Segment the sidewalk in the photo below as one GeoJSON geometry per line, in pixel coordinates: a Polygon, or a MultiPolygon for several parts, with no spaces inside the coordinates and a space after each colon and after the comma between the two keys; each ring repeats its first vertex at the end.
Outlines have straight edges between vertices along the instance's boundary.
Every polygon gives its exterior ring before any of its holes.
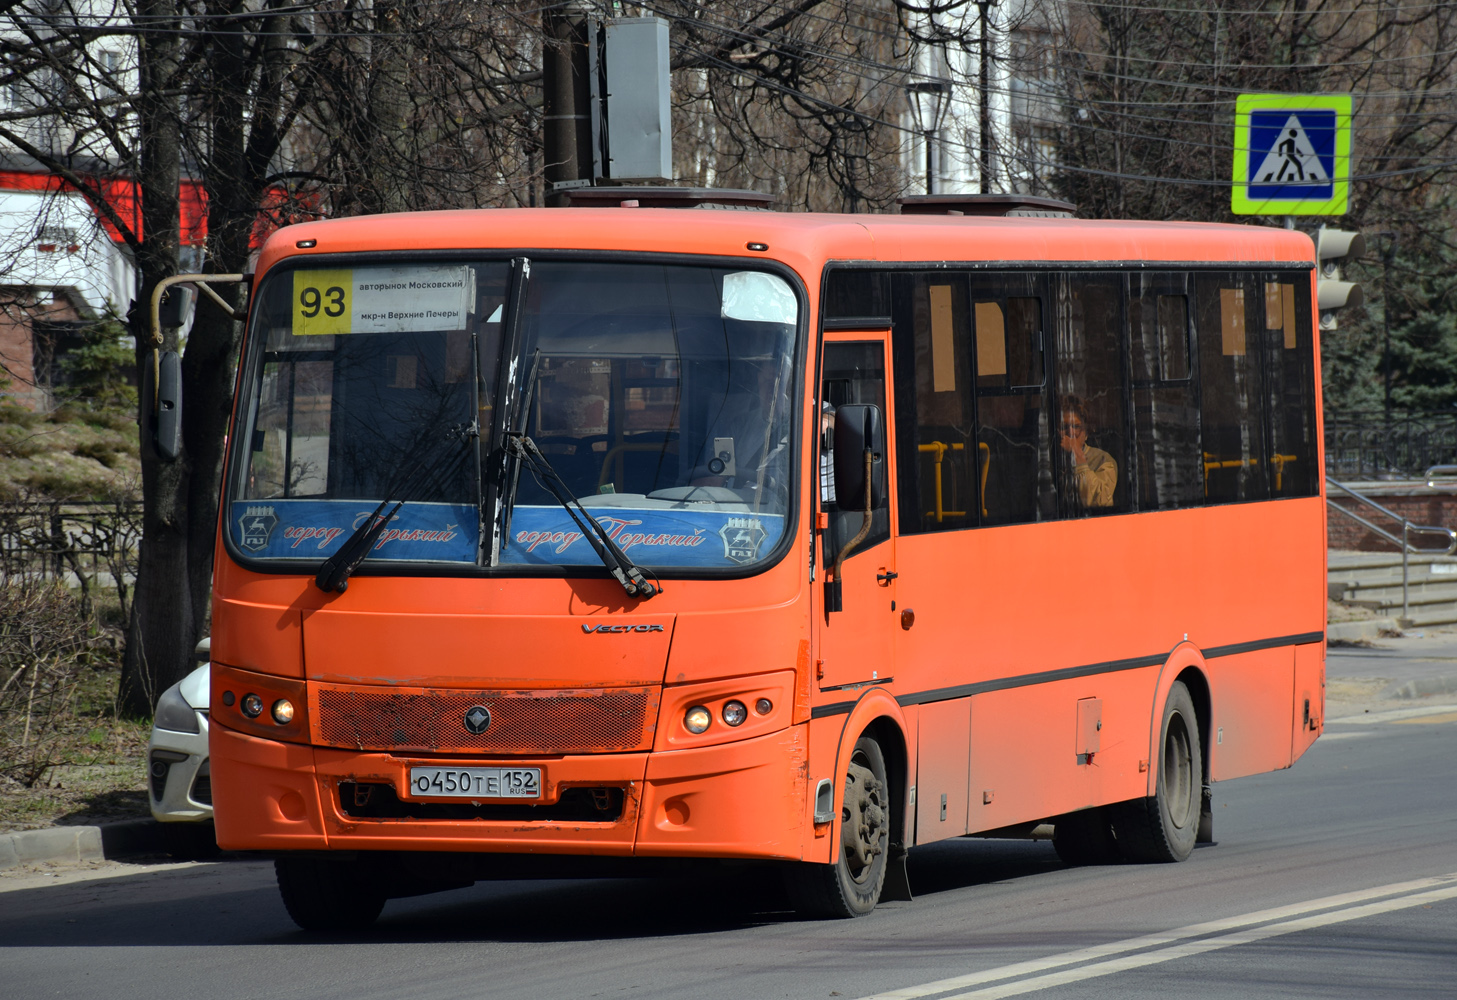
{"type": "Polygon", "coordinates": [[[1445,626],[1437,628],[1414,629],[1397,638],[1376,638],[1367,645],[1337,646],[1328,649],[1326,662],[1327,682],[1327,718],[1417,706],[1424,700],[1457,701],[1457,628],[1445,626]]]}

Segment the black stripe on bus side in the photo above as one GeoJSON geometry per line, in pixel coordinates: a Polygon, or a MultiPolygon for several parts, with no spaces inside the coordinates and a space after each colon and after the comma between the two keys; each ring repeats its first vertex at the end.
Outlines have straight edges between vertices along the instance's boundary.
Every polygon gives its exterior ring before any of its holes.
{"type": "Polygon", "coordinates": [[[1203,652],[1204,658],[1209,659],[1272,648],[1307,644],[1321,642],[1325,639],[1324,631],[1311,632],[1209,648],[1203,652]]]}
{"type": "Polygon", "coordinates": [[[981,682],[909,694],[896,698],[901,707],[945,701],[981,693],[1035,685],[1061,680],[1159,665],[1167,659],[1167,652],[1151,655],[1051,670],[981,682]]]}
{"type": "MultiPolygon", "coordinates": [[[[1167,660],[1168,652],[1151,655],[1052,670],[897,696],[897,703],[903,707],[939,702],[983,693],[1100,674],[1160,665],[1167,660]]],[[[1321,642],[1325,633],[1317,631],[1212,647],[1202,652],[1206,660],[1260,650],[1321,642]]],[[[855,702],[839,702],[812,708],[811,719],[847,714],[853,709],[855,702]]]]}

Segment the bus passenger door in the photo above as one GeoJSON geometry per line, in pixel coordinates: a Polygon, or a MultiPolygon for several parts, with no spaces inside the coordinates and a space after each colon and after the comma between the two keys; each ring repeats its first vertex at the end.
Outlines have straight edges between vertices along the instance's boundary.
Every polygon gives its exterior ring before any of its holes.
{"type": "Polygon", "coordinates": [[[894,638],[897,627],[894,539],[890,529],[895,492],[893,460],[894,421],[889,389],[889,332],[826,334],[821,372],[820,476],[821,582],[829,577],[840,555],[845,552],[840,574],[841,611],[817,616],[821,632],[819,690],[839,689],[892,679],[894,638]],[[864,499],[837,496],[829,447],[834,409],[846,404],[871,404],[880,408],[885,424],[885,499],[871,514],[869,529],[858,543],[852,544],[865,527],[864,499]]]}

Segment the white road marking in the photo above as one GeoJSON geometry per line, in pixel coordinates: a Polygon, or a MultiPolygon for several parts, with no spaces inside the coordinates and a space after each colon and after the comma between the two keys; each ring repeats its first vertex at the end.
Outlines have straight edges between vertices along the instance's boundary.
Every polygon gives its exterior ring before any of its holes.
{"type": "Polygon", "coordinates": [[[1218,937],[1189,942],[1171,947],[981,990],[953,995],[943,1000],[989,1000],[1033,992],[1088,979],[1105,976],[1288,934],[1300,932],[1457,897],[1457,885],[1447,888],[1339,910],[1246,930],[1218,937]]]}
{"type": "Polygon", "coordinates": [[[1457,712],[1457,704],[1441,704],[1394,710],[1328,719],[1326,724],[1370,724],[1394,721],[1429,715],[1457,712]]]}
{"type": "MultiPolygon", "coordinates": [[[[860,1000],[912,1000],[1088,962],[1097,964],[971,993],[959,993],[944,1000],[968,1000],[1010,995],[1059,984],[1042,980],[1074,981],[1123,970],[1110,967],[1125,962],[1134,962],[1127,968],[1182,957],[1182,949],[1193,948],[1188,955],[1244,943],[1240,938],[1277,928],[1290,928],[1262,936],[1290,933],[1306,928],[1293,926],[1309,920],[1326,920],[1329,924],[1370,914],[1355,912],[1368,907],[1358,905],[1381,897],[1435,890],[1442,898],[1457,897],[1457,872],[1334,895],[1133,938],[877,994],[860,1000]],[[1241,932],[1111,961],[1097,960],[1232,930],[1241,932]],[[1335,911],[1299,920],[1288,919],[1326,909],[1335,911]],[[1253,930],[1240,930],[1259,924],[1269,925],[1253,930]],[[1142,961],[1152,955],[1165,955],[1152,961],[1142,961]],[[1287,923],[1271,924],[1284,919],[1287,923]],[[1204,947],[1212,942],[1225,942],[1204,947]]],[[[1428,901],[1423,897],[1404,895],[1397,899],[1373,905],[1398,909],[1428,901]]]]}

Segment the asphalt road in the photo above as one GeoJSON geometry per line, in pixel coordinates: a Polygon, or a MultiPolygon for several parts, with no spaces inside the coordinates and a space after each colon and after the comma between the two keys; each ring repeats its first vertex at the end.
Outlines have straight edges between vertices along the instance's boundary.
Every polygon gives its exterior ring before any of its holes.
{"type": "Polygon", "coordinates": [[[893,996],[899,1000],[1002,997],[1457,997],[1457,703],[1457,697],[1384,702],[1379,685],[1428,668],[1431,646],[1412,642],[1410,650],[1333,650],[1329,671],[1362,697],[1331,706],[1327,735],[1291,769],[1216,786],[1216,846],[1200,847],[1184,865],[1067,868],[1046,843],[959,840],[911,852],[912,903],[888,903],[860,921],[802,922],[785,913],[755,912],[752,881],[743,878],[501,883],[389,903],[375,928],[351,938],[320,937],[295,930],[278,899],[269,865],[255,862],[159,867],[108,864],[93,870],[20,874],[0,879],[0,997],[394,998],[801,998],[893,996]]]}

